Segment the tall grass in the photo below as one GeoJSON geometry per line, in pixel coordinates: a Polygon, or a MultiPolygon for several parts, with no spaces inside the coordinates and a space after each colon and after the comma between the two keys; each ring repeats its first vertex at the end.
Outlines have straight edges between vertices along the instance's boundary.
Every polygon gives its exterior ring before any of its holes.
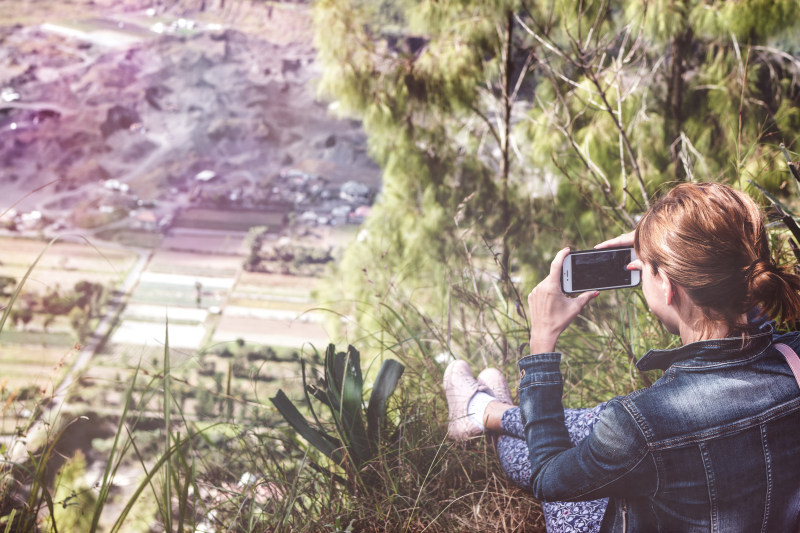
{"type": "MultiPolygon", "coordinates": [[[[278,419],[269,403],[234,397],[231,385],[231,365],[216,398],[225,405],[218,418],[205,420],[182,408],[174,387],[192,385],[172,373],[167,320],[160,367],[145,369],[139,364],[132,368],[98,482],[89,488],[81,482],[82,456],[60,457],[59,441],[73,425],[85,422],[65,411],[47,426],[39,416],[48,406],[48,398],[41,399],[15,444],[5,450],[0,474],[2,506],[0,531],[63,531],[78,527],[86,531],[145,531],[155,528],[170,531],[544,531],[539,503],[505,480],[490,439],[480,438],[458,447],[446,438],[447,408],[440,386],[447,353],[470,360],[476,371],[491,364],[504,370],[514,385],[516,357],[525,353],[529,330],[520,288],[502,289],[492,275],[492,253],[488,248],[483,256],[466,257],[463,277],[447,286],[447,313],[433,318],[419,306],[419,291],[410,296],[399,290],[382,295],[379,306],[364,302],[364,312],[372,313],[373,330],[354,330],[352,342],[363,353],[365,396],[381,362],[389,357],[401,361],[406,368],[395,395],[389,398],[379,446],[372,458],[356,465],[341,464],[315,450],[278,419]],[[130,472],[138,464],[138,478],[125,490],[117,483],[122,472],[130,472]],[[44,433],[39,446],[27,450],[21,442],[35,430],[44,433]],[[248,409],[252,416],[233,418],[234,407],[248,409]],[[356,468],[361,483],[348,483],[349,469],[356,468]]],[[[638,387],[647,380],[633,371],[632,359],[663,333],[647,317],[640,296],[632,291],[610,294],[600,299],[575,328],[576,335],[565,335],[564,351],[568,353],[566,401],[573,406],[586,405],[638,387]]],[[[321,359],[312,347],[301,354],[312,373],[323,371],[312,366],[321,359]]],[[[36,260],[16,289],[0,321],[2,327],[36,260]]],[[[319,416],[316,422],[336,435],[336,420],[319,416]]]]}
{"type": "MultiPolygon", "coordinates": [[[[190,493],[196,494],[195,446],[214,425],[200,428],[188,421],[179,408],[179,422],[172,422],[171,413],[175,408],[171,385],[169,337],[166,332],[163,358],[163,373],[148,377],[139,365],[134,368],[123,401],[112,443],[105,459],[105,467],[100,481],[90,489],[65,486],[65,481],[80,484],[82,468],[75,472],[67,468],[78,459],[61,457],[59,449],[61,440],[74,424],[81,423],[88,417],[69,415],[61,411],[61,404],[51,404],[52,397],[41,397],[34,403],[27,420],[23,420],[14,436],[0,451],[0,531],[26,532],[31,531],[74,531],[76,526],[83,531],[134,531],[128,517],[147,490],[151,491],[158,513],[145,520],[146,525],[137,530],[148,530],[157,522],[169,531],[193,530],[197,521],[190,493]],[[162,404],[164,445],[154,452],[140,449],[142,439],[136,437],[137,426],[155,397],[162,404]],[[121,466],[134,460],[141,465],[142,477],[124,502],[112,501],[111,495],[116,491],[115,481],[121,466]],[[64,480],[66,471],[70,471],[69,480],[64,480]],[[59,470],[66,460],[67,466],[59,470]]],[[[56,239],[46,245],[27,270],[10,297],[0,319],[1,332],[30,274],[56,239]]],[[[6,401],[6,408],[15,398],[13,391],[6,401]]]]}
{"type": "MultiPolygon", "coordinates": [[[[344,472],[312,449],[305,450],[296,472],[284,472],[301,491],[281,502],[280,522],[276,522],[275,531],[355,530],[359,531],[545,531],[538,502],[505,480],[490,439],[479,438],[460,447],[446,438],[447,410],[441,383],[444,367],[453,356],[469,360],[476,372],[487,365],[503,369],[514,388],[517,356],[526,355],[529,330],[521,287],[501,291],[491,273],[492,254],[489,249],[483,257],[458,258],[470,266],[447,289],[447,312],[436,319],[417,305],[427,297],[419,288],[409,295],[393,288],[375,298],[378,302],[355,302],[371,329],[360,329],[349,324],[350,341],[375,357],[376,362],[391,356],[406,365],[398,397],[392,399],[389,414],[391,434],[377,458],[362,468],[370,473],[370,490],[347,490],[347,485],[336,481],[344,472]]],[[[566,354],[565,404],[574,407],[592,406],[615,395],[624,394],[651,382],[658,375],[640,375],[633,363],[646,349],[670,343],[664,329],[650,317],[639,291],[605,292],[563,337],[560,347],[566,354]]],[[[281,441],[296,446],[295,436],[288,428],[281,441]]]]}
{"type": "MultiPolygon", "coordinates": [[[[339,462],[316,450],[277,417],[269,403],[234,397],[230,370],[217,396],[224,406],[219,417],[205,420],[182,408],[175,391],[176,384],[192,385],[174,374],[170,361],[169,322],[165,323],[165,344],[158,369],[132,368],[100,481],[90,488],[80,484],[81,455],[55,473],[64,460],[59,455],[59,441],[79,419],[64,412],[56,424],[40,426],[40,414],[48,405],[43,398],[19,434],[19,443],[4,449],[0,473],[0,531],[68,531],[78,524],[84,531],[272,531],[276,532],[359,531],[447,532],[452,531],[545,531],[539,503],[504,478],[490,438],[478,438],[459,446],[446,437],[447,409],[440,383],[447,360],[454,355],[469,360],[476,372],[485,366],[497,366],[506,373],[513,388],[516,381],[515,359],[526,354],[529,325],[522,296],[524,280],[510,290],[501,290],[491,273],[492,253],[488,248],[483,256],[469,256],[461,279],[451,281],[445,291],[448,311],[434,318],[419,306],[421,294],[390,289],[375,302],[357,302],[370,317],[371,329],[350,328],[350,342],[360,349],[365,369],[364,396],[381,362],[390,357],[401,361],[406,369],[395,395],[389,398],[379,445],[373,458],[356,465],[339,462]],[[130,489],[122,490],[116,480],[133,464],[138,465],[140,474],[130,489]],[[38,447],[27,450],[21,441],[39,427],[45,434],[38,447]],[[347,482],[353,467],[362,483],[347,482]],[[239,407],[249,410],[247,416],[233,417],[239,407]]],[[[565,353],[565,405],[584,408],[651,383],[659,374],[641,375],[633,362],[651,347],[668,347],[675,342],[648,312],[640,290],[606,292],[594,302],[562,337],[558,347],[565,353]]],[[[321,357],[311,346],[300,355],[313,374],[324,370],[313,366],[321,357]]],[[[336,420],[319,415],[315,423],[335,435],[336,420]]],[[[19,284],[0,320],[1,329],[23,284],[19,284]]]]}
{"type": "MultiPolygon", "coordinates": [[[[18,444],[5,449],[0,474],[0,531],[65,531],[79,524],[84,531],[297,531],[403,531],[407,532],[492,531],[545,531],[539,504],[504,478],[491,439],[480,438],[457,446],[446,437],[447,409],[440,385],[447,358],[455,356],[469,360],[476,372],[484,366],[498,366],[515,386],[517,356],[526,354],[529,325],[523,296],[530,279],[500,288],[491,248],[464,242],[462,277],[425,290],[404,291],[392,286],[374,302],[355,302],[361,315],[370,315],[370,328],[352,328],[350,342],[360,350],[365,364],[365,395],[381,361],[392,357],[407,367],[396,394],[389,399],[380,445],[372,458],[358,465],[339,463],[311,447],[290,428],[279,421],[266,401],[246,401],[233,395],[230,366],[217,398],[226,405],[219,417],[207,421],[183,409],[173,388],[177,385],[192,386],[172,373],[168,321],[165,325],[164,348],[158,368],[132,367],[99,482],[88,488],[79,484],[81,456],[62,458],[58,455],[60,438],[80,420],[64,411],[53,425],[42,425],[40,415],[49,401],[42,399],[21,431],[18,444]],[[129,471],[134,463],[140,474],[128,490],[116,483],[123,470],[129,471]],[[21,443],[36,426],[45,433],[39,447],[28,450],[21,443]],[[445,297],[444,313],[433,316],[420,302],[445,297]],[[233,418],[234,405],[249,409],[252,416],[233,418]],[[369,482],[348,483],[349,469],[357,468],[356,477],[369,482]],[[72,466],[55,473],[66,458],[72,466]]],[[[637,290],[605,293],[562,338],[560,348],[567,354],[565,400],[569,406],[588,406],[647,384],[654,376],[639,376],[632,362],[649,347],[669,343],[663,329],[651,319],[637,290]]],[[[0,321],[1,329],[37,259],[11,297],[0,321]]],[[[320,416],[315,422],[335,435],[336,420],[320,416]]],[[[312,348],[302,354],[311,369],[320,356],[312,348]]]]}

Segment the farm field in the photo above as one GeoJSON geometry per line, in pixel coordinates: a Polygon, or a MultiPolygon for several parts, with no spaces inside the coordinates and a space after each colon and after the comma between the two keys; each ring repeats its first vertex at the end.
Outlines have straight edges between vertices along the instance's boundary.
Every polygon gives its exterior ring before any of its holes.
{"type": "MultiPolygon", "coordinates": [[[[242,257],[237,254],[222,254],[219,250],[215,253],[201,254],[196,252],[180,251],[164,247],[152,256],[148,268],[148,272],[168,273],[188,275],[195,275],[229,277],[235,276],[241,267],[242,257]]],[[[242,236],[235,240],[231,235],[226,235],[224,239],[234,244],[238,249],[241,245],[242,236]]],[[[214,240],[214,235],[203,238],[197,237],[198,241],[203,240],[214,240]]]]}
{"type": "MultiPolygon", "coordinates": [[[[178,229],[165,238],[160,248],[135,252],[112,246],[95,248],[83,242],[56,242],[43,254],[21,294],[45,294],[55,289],[65,291],[86,279],[119,289],[127,275],[124,304],[110,331],[79,380],[72,387],[68,402],[73,410],[112,411],[119,408],[125,390],[138,367],[141,386],[146,388],[146,376],[161,373],[167,352],[174,377],[187,413],[215,418],[223,407],[222,383],[228,383],[241,408],[240,418],[248,408],[262,416],[271,411],[262,409],[279,388],[292,395],[302,391],[299,359],[323,352],[331,337],[324,324],[324,311],[309,311],[317,307],[313,294],[319,280],[309,276],[244,271],[242,267],[247,251],[244,242],[246,233],[178,229]],[[187,237],[182,246],[173,245],[187,237]],[[132,268],[140,256],[140,266],[132,268]]],[[[8,321],[0,337],[4,397],[22,389],[51,393],[81,352],[69,319],[62,315],[46,320],[44,315],[36,314],[23,327],[8,321]]],[[[21,278],[48,244],[42,241],[6,238],[0,241],[8,252],[0,265],[0,275],[21,278]]],[[[353,235],[351,229],[320,228],[319,235],[300,238],[310,244],[345,240],[353,235]]]]}
{"type": "MultiPolygon", "coordinates": [[[[2,348],[0,352],[0,368],[2,368],[2,378],[0,378],[0,391],[17,394],[30,386],[45,394],[51,393],[60,380],[77,353],[73,346],[69,346],[69,335],[63,335],[67,339],[61,338],[56,340],[67,341],[58,344],[52,343],[54,334],[49,334],[52,345],[41,345],[15,344],[9,340],[10,336],[3,333],[0,337],[2,348]]],[[[0,434],[8,431],[9,427],[0,427],[0,434]]],[[[7,419],[3,415],[0,419],[5,424],[7,419]]]]}
{"type": "Polygon", "coordinates": [[[247,234],[243,232],[212,232],[205,230],[196,230],[184,228],[172,228],[161,243],[161,250],[166,249],[198,254],[203,253],[209,256],[221,254],[234,255],[247,253],[243,245],[243,237],[247,234]]]}
{"type": "Polygon", "coordinates": [[[254,226],[268,226],[279,229],[283,224],[287,210],[275,211],[266,211],[262,209],[254,210],[239,210],[231,211],[215,209],[193,208],[180,213],[175,222],[175,226],[179,228],[209,229],[216,230],[239,231],[245,232],[254,226]]]}
{"type": "Polygon", "coordinates": [[[95,246],[82,239],[78,242],[67,242],[63,240],[56,241],[48,248],[47,242],[35,239],[7,237],[0,237],[0,245],[3,249],[2,268],[10,265],[25,266],[30,266],[40,253],[44,252],[36,268],[60,268],[70,270],[79,270],[95,272],[122,271],[127,264],[129,266],[135,256],[131,251],[115,247],[95,246]]]}
{"type": "MultiPolygon", "coordinates": [[[[323,326],[318,322],[309,320],[286,318],[270,318],[258,316],[254,313],[247,315],[224,315],[220,320],[212,341],[216,344],[236,341],[242,339],[249,343],[277,347],[286,347],[298,349],[307,343],[312,344],[323,351],[329,338],[323,326]]],[[[243,308],[238,308],[237,313],[241,313],[243,308]]]]}
{"type": "Polygon", "coordinates": [[[240,256],[207,255],[160,249],[154,251],[146,268],[142,273],[116,328],[109,340],[109,349],[116,353],[128,346],[134,349],[157,349],[163,354],[167,325],[169,330],[169,347],[199,351],[205,343],[208,328],[214,324],[209,319],[209,309],[219,309],[224,303],[231,288],[234,284],[242,260],[240,256]]]}
{"type": "MultiPolygon", "coordinates": [[[[184,407],[189,413],[198,410],[207,416],[213,408],[206,397],[199,401],[196,391],[203,390],[204,394],[219,395],[221,384],[232,373],[232,389],[243,405],[262,404],[280,388],[289,391],[300,391],[300,366],[292,359],[316,350],[324,350],[329,338],[320,318],[306,311],[315,307],[311,294],[318,280],[314,278],[277,274],[246,272],[242,270],[243,256],[235,254],[204,254],[180,250],[160,248],[152,254],[134,289],[115,329],[85,377],[85,382],[99,384],[117,380],[127,381],[137,365],[148,372],[160,372],[168,340],[170,365],[175,376],[191,385],[184,407]],[[277,352],[273,360],[253,358],[252,354],[267,349],[277,352]]],[[[115,400],[102,392],[104,407],[115,400]]]]}
{"type": "Polygon", "coordinates": [[[0,237],[0,246],[3,250],[2,262],[0,262],[0,276],[10,276],[20,280],[38,258],[40,259],[30,274],[22,292],[42,292],[56,287],[69,288],[79,281],[86,280],[103,283],[116,284],[122,280],[137,258],[135,253],[121,248],[96,247],[84,241],[78,242],[56,242],[50,246],[44,241],[31,239],[0,237]]]}
{"type": "MultiPolygon", "coordinates": [[[[20,238],[0,237],[0,246],[3,250],[0,276],[13,277],[19,284],[27,273],[28,278],[20,290],[17,306],[26,301],[35,301],[40,295],[56,291],[67,293],[79,282],[99,283],[112,290],[119,286],[138,258],[135,252],[113,247],[96,247],[84,241],[74,242],[57,241],[50,246],[44,241],[20,238]],[[38,257],[38,262],[33,270],[28,271],[38,257]]],[[[44,395],[52,394],[81,351],[68,317],[62,315],[45,317],[37,312],[25,323],[15,323],[11,317],[7,319],[0,334],[0,395],[6,399],[12,397],[24,400],[31,396],[28,391],[35,390],[44,395]]],[[[25,401],[18,403],[8,403],[3,413],[1,433],[12,430],[17,416],[25,416],[25,401]]],[[[7,299],[11,289],[6,290],[7,299]]]]}
{"type": "MultiPolygon", "coordinates": [[[[307,358],[309,342],[320,348],[328,341],[322,322],[305,311],[316,306],[312,293],[316,279],[241,271],[251,252],[252,226],[267,226],[265,262],[276,256],[273,247],[286,246],[295,256],[263,270],[320,275],[335,245],[326,237],[339,229],[318,224],[356,220],[342,216],[299,220],[290,202],[279,212],[262,210],[259,194],[286,165],[324,174],[338,205],[351,202],[338,196],[337,185],[351,179],[376,184],[380,169],[366,157],[365,140],[358,121],[335,119],[304,85],[316,72],[309,40],[297,46],[294,28],[309,38],[308,16],[294,20],[294,5],[269,4],[270,27],[280,29],[275,35],[244,35],[239,27],[180,18],[174,22],[197,24],[197,30],[155,36],[155,28],[185,6],[159,2],[145,12],[141,1],[79,0],[74,13],[60,5],[52,12],[37,5],[31,22],[92,13],[88,21],[51,21],[43,28],[28,28],[19,9],[0,9],[26,25],[5,30],[10,96],[26,106],[35,101],[52,102],[56,110],[40,124],[25,107],[6,114],[26,119],[7,128],[6,156],[5,198],[11,201],[36,189],[14,204],[15,220],[4,227],[30,235],[77,230],[101,242],[102,259],[114,268],[98,265],[90,247],[81,242],[58,242],[41,258],[0,334],[0,406],[4,405],[0,445],[26,435],[16,427],[27,421],[56,427],[29,406],[40,406],[70,428],[54,456],[59,463],[79,448],[86,459],[87,493],[93,493],[116,444],[106,433],[122,421],[124,402],[133,401],[124,422],[142,446],[130,455],[116,475],[100,528],[105,530],[140,479],[142,467],[151,468],[157,433],[164,430],[164,404],[169,390],[184,422],[208,429],[209,443],[219,443],[217,431],[236,432],[239,427],[269,428],[279,419],[269,400],[279,387],[295,398],[301,390],[299,358],[307,358]],[[132,111],[140,116],[129,126],[115,120],[115,112],[132,111]],[[127,26],[144,28],[133,45],[127,38],[127,26]],[[216,172],[214,183],[199,183],[199,171],[216,172]],[[301,67],[282,73],[284,55],[301,67]],[[104,33],[114,31],[123,46],[116,48],[104,33]],[[323,259],[304,254],[316,246],[323,259]],[[275,46],[274,36],[292,47],[275,46]],[[52,318],[50,309],[68,309],[52,318]],[[69,297],[71,306],[61,305],[61,296],[69,297]],[[35,71],[46,77],[20,76],[35,71]],[[164,379],[167,358],[170,380],[164,379]]],[[[20,245],[3,243],[16,257],[0,257],[0,275],[21,278],[47,243],[33,240],[20,245]]],[[[231,5],[225,17],[239,17],[241,5],[231,5]]],[[[63,509],[78,500],[66,495],[63,509]]],[[[205,497],[193,487],[191,498],[205,497]]]]}
{"type": "Polygon", "coordinates": [[[312,297],[312,293],[319,280],[310,277],[248,272],[242,272],[217,325],[212,341],[216,343],[229,342],[238,338],[254,343],[277,347],[290,347],[298,349],[309,343],[324,350],[330,336],[322,324],[324,318],[320,312],[310,312],[315,306],[312,297]]]}

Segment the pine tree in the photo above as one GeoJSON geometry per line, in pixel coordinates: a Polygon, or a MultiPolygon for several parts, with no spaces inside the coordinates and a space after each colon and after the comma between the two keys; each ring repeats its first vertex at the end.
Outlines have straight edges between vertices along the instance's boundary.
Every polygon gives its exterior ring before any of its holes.
{"type": "MultiPolygon", "coordinates": [[[[529,171],[520,165],[512,137],[514,124],[523,119],[528,105],[520,96],[532,89],[526,83],[531,57],[531,41],[514,19],[518,2],[485,3],[415,2],[374,4],[331,0],[316,4],[319,53],[326,70],[321,85],[323,92],[336,99],[341,110],[362,118],[369,137],[371,155],[383,168],[383,190],[374,215],[365,225],[365,239],[346,254],[338,272],[348,278],[347,287],[370,288],[385,296],[390,291],[414,294],[421,305],[445,311],[449,279],[461,279],[467,251],[492,259],[489,250],[497,253],[497,273],[506,298],[514,292],[510,286],[511,254],[516,241],[530,235],[531,213],[525,208],[529,171]]],[[[368,293],[356,290],[349,297],[367,300],[368,293]]]]}
{"type": "MultiPolygon", "coordinates": [[[[798,29],[798,0],[724,2],[695,0],[642,2],[635,0],[536,3],[506,0],[368,2],[364,0],[320,0],[315,6],[318,51],[324,70],[320,85],[323,94],[336,101],[341,112],[361,118],[369,138],[370,153],[383,169],[383,191],[360,237],[345,253],[334,278],[346,288],[340,299],[361,302],[361,325],[384,327],[392,318],[380,306],[390,300],[412,304],[437,316],[449,315],[451,294],[476,281],[476,273],[495,271],[505,306],[521,303],[510,275],[516,271],[529,284],[558,244],[589,245],[632,228],[652,197],[671,182],[685,180],[723,180],[745,188],[750,177],[776,190],[787,175],[776,165],[777,143],[795,144],[800,117],[800,62],[784,49],[798,29]]],[[[492,276],[484,274],[477,282],[489,286],[492,276]]]]}
{"type": "Polygon", "coordinates": [[[596,19],[589,31],[582,31],[579,22],[565,22],[566,42],[542,33],[534,23],[529,29],[545,45],[542,61],[551,83],[542,84],[536,98],[542,103],[532,111],[529,132],[531,162],[544,166],[553,161],[564,178],[558,196],[566,212],[577,216],[566,224],[576,230],[608,225],[609,219],[624,227],[633,225],[631,216],[647,207],[649,198],[671,182],[686,180],[727,181],[745,189],[749,177],[777,189],[786,177],[783,167],[775,165],[780,141],[793,146],[797,135],[800,86],[795,82],[800,64],[795,57],[774,47],[798,30],[795,14],[800,4],[795,0],[779,2],[746,1],[742,2],[659,1],[645,3],[629,1],[608,4],[608,17],[596,19]]]}

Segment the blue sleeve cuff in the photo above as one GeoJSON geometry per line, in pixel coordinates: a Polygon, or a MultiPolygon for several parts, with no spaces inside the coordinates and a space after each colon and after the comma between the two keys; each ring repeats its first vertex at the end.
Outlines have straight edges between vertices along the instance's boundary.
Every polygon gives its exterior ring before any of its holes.
{"type": "Polygon", "coordinates": [[[519,360],[518,365],[520,373],[520,389],[532,385],[555,384],[561,384],[562,378],[560,368],[561,356],[560,352],[549,352],[530,355],[519,360]]]}

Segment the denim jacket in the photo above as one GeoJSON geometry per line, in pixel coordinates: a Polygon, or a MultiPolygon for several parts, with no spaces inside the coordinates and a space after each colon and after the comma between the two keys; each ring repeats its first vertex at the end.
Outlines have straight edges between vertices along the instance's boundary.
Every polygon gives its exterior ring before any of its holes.
{"type": "Polygon", "coordinates": [[[777,336],[768,324],[744,341],[739,337],[696,342],[671,350],[651,350],[636,363],[640,370],[664,369],[666,373],[651,386],[608,402],[589,436],[573,448],[565,426],[561,400],[563,387],[559,353],[536,354],[521,359],[520,406],[532,467],[531,485],[536,498],[545,501],[579,501],[610,497],[601,531],[668,532],[796,532],[796,520],[800,513],[800,389],[785,359],[772,344],[781,341],[800,353],[800,332],[777,336]]]}

